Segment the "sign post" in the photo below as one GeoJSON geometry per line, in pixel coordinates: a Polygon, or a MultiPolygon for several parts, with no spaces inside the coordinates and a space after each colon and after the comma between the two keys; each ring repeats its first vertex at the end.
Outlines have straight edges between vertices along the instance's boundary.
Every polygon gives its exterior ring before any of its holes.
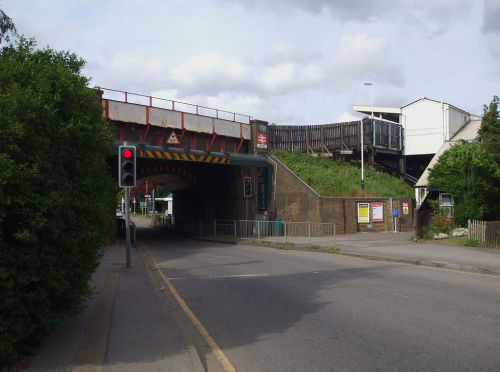
{"type": "Polygon", "coordinates": [[[129,208],[130,202],[130,187],[126,186],[128,187],[125,187],[125,205],[126,227],[126,268],[130,268],[131,266],[131,262],[130,241],[130,206],[129,208]]]}
{"type": "Polygon", "coordinates": [[[126,142],[118,148],[118,180],[119,186],[125,188],[125,214],[126,246],[126,267],[130,268],[131,264],[130,249],[130,188],[136,186],[136,146],[128,146],[126,142]]]}

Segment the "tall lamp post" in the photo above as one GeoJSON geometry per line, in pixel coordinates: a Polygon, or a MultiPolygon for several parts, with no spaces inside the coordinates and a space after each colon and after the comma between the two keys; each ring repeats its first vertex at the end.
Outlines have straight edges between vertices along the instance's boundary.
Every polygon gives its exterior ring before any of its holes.
{"type": "MultiPolygon", "coordinates": [[[[364,192],[364,128],[363,121],[361,121],[361,135],[360,133],[361,139],[361,187],[364,192]]],[[[373,87],[374,83],[372,82],[365,82],[364,85],[366,86],[370,86],[371,88],[371,122],[373,125],[373,112],[374,108],[373,91],[373,87]]]]}

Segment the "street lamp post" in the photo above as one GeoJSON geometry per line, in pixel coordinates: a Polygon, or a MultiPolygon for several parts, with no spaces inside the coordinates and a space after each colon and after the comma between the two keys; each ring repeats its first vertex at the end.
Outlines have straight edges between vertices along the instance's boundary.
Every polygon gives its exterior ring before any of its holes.
{"type": "MultiPolygon", "coordinates": [[[[362,120],[361,122],[361,135],[360,133],[361,139],[361,187],[364,192],[364,127],[362,120]]],[[[364,85],[366,86],[370,86],[371,88],[371,123],[373,124],[373,115],[374,108],[373,91],[373,87],[374,83],[372,82],[365,82],[364,85]]]]}

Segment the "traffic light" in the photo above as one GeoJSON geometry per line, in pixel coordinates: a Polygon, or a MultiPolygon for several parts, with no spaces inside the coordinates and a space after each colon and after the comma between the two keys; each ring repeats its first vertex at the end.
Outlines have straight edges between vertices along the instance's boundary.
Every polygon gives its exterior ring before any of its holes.
{"type": "Polygon", "coordinates": [[[119,147],[118,157],[119,183],[120,187],[136,187],[136,146],[129,146],[123,145],[119,147]]]}
{"type": "Polygon", "coordinates": [[[243,183],[244,197],[247,198],[251,198],[252,196],[252,179],[251,177],[245,176],[243,179],[243,183]]]}

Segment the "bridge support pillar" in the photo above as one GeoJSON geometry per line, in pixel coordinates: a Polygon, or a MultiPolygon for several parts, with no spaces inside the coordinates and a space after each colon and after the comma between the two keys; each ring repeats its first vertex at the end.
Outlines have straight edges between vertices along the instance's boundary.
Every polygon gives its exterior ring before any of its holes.
{"type": "Polygon", "coordinates": [[[373,149],[370,151],[368,151],[368,157],[367,161],[369,166],[374,166],[375,164],[375,152],[373,149]]]}
{"type": "Polygon", "coordinates": [[[263,155],[267,154],[268,150],[268,122],[260,120],[250,120],[251,128],[251,136],[252,138],[249,150],[249,154],[259,155],[263,155]]]}
{"type": "Polygon", "coordinates": [[[405,165],[405,161],[404,156],[401,156],[399,159],[399,171],[401,174],[405,174],[406,172],[405,165]]]}

